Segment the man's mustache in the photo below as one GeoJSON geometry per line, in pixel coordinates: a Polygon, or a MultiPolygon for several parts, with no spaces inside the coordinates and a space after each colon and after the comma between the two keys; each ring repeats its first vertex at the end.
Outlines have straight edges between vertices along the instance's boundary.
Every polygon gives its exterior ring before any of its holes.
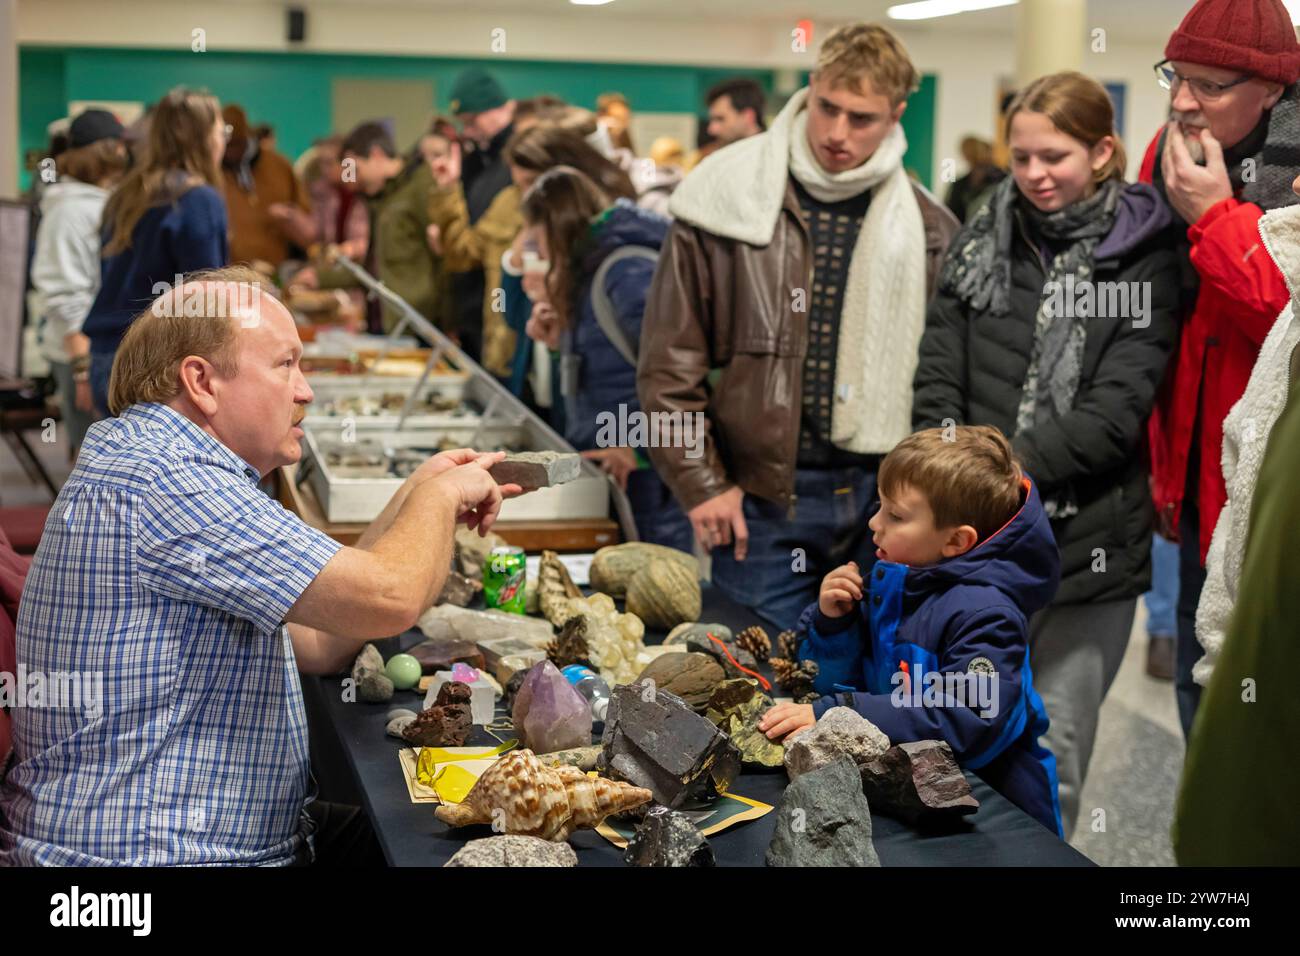
{"type": "Polygon", "coordinates": [[[302,404],[295,405],[292,421],[292,425],[299,426],[306,416],[306,405],[302,404]]]}
{"type": "Polygon", "coordinates": [[[1200,111],[1191,112],[1179,111],[1175,110],[1170,112],[1170,118],[1174,121],[1190,127],[1208,128],[1208,124],[1203,115],[1200,111]]]}

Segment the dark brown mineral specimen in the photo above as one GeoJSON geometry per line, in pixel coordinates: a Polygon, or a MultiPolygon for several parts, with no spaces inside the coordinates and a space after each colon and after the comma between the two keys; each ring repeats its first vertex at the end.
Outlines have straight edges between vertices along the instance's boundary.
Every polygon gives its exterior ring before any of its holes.
{"type": "Polygon", "coordinates": [[[440,671],[451,671],[453,663],[462,662],[481,670],[486,668],[482,652],[475,644],[467,641],[442,639],[425,641],[413,647],[407,653],[419,660],[423,674],[430,674],[440,671]]]}
{"type": "Polygon", "coordinates": [[[976,812],[979,806],[962,771],[956,762],[950,746],[946,741],[928,740],[894,745],[873,761],[861,767],[863,788],[873,811],[892,816],[910,824],[933,826],[976,812]]]}
{"type": "Polygon", "coordinates": [[[590,652],[586,637],[588,621],[585,615],[576,615],[565,622],[556,638],[547,646],[547,656],[556,667],[561,669],[572,664],[580,664],[591,667],[590,652]]]}
{"type": "Polygon", "coordinates": [[[668,653],[658,656],[647,665],[638,677],[637,682],[653,680],[658,687],[680,698],[697,713],[703,713],[716,686],[725,679],[725,671],[711,656],[699,653],[668,653]]]}
{"type": "Polygon", "coordinates": [[[455,681],[449,681],[442,686],[433,705],[418,715],[401,733],[404,740],[418,746],[463,746],[471,731],[472,727],[471,697],[473,693],[468,685],[455,681]]]}

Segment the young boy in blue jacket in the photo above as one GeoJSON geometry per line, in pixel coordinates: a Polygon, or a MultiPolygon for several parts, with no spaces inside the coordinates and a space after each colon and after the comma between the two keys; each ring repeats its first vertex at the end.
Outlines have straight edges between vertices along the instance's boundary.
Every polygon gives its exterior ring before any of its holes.
{"type": "Polygon", "coordinates": [[[824,695],[813,704],[779,704],[767,712],[759,726],[770,739],[779,739],[810,726],[831,706],[850,706],[886,733],[893,743],[937,739],[948,741],[958,761],[1052,831],[1061,834],[1054,756],[1037,742],[1049,727],[1047,713],[1032,683],[1028,642],[1030,616],[1051,601],[1059,582],[1059,551],[1033,482],[1024,476],[1007,440],[998,429],[982,426],[959,426],[919,432],[903,440],[881,463],[878,480],[881,508],[869,521],[878,555],[867,586],[853,561],[826,575],[818,599],[801,615],[799,658],[816,660],[820,668],[814,690],[824,695]]]}

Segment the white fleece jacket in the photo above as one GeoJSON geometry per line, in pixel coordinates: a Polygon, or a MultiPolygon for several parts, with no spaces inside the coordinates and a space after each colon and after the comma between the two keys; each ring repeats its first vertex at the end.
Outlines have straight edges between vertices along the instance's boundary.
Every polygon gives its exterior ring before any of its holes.
{"type": "Polygon", "coordinates": [[[1279,316],[1263,344],[1246,389],[1225,420],[1221,462],[1227,489],[1227,500],[1215,528],[1207,556],[1206,577],[1196,615],[1196,635],[1206,654],[1192,667],[1195,682],[1207,686],[1223,644],[1237,598],[1255,486],[1273,427],[1285,408],[1292,383],[1300,379],[1300,323],[1294,318],[1300,290],[1300,205],[1265,213],[1258,227],[1265,246],[1283,274],[1293,298],[1279,316]]]}
{"type": "Polygon", "coordinates": [[[79,331],[100,287],[100,221],[109,191],[72,179],[66,179],[49,185],[41,198],[41,215],[31,273],[33,284],[40,298],[38,337],[42,354],[50,361],[67,363],[68,359],[63,347],[63,336],[79,331]]]}

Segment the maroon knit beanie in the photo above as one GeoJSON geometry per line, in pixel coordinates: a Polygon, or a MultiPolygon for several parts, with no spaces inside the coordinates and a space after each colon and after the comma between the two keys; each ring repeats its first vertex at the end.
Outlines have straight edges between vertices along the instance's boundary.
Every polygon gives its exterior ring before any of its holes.
{"type": "Polygon", "coordinates": [[[1248,73],[1259,78],[1278,82],[1288,86],[1300,79],[1300,48],[1290,16],[1281,0],[1198,0],[1171,37],[1165,50],[1165,58],[1248,73]]]}

